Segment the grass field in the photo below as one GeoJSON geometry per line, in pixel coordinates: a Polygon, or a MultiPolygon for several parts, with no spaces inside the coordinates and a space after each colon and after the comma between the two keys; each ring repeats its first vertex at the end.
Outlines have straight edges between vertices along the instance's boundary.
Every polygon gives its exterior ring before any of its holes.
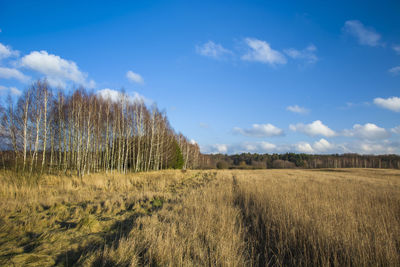
{"type": "Polygon", "coordinates": [[[39,179],[29,179],[5,172],[0,173],[0,266],[127,266],[147,265],[158,266],[279,266],[283,265],[354,266],[400,266],[400,170],[350,169],[328,169],[321,170],[183,171],[165,171],[125,175],[117,174],[94,174],[80,178],[65,176],[46,176],[39,179]]]}

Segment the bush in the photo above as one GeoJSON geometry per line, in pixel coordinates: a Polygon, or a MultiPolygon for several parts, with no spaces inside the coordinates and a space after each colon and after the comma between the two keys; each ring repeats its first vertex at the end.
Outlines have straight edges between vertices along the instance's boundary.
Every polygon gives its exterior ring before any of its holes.
{"type": "Polygon", "coordinates": [[[229,165],[226,161],[219,161],[216,165],[217,169],[228,169],[229,165]]]}

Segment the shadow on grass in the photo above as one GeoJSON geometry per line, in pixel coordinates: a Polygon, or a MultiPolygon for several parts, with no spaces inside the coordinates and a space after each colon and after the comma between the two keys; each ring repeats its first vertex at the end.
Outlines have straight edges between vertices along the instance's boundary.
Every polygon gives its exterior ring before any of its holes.
{"type": "MultiPolygon", "coordinates": [[[[84,246],[79,247],[78,249],[72,249],[67,251],[60,254],[56,257],[56,266],[70,266],[79,265],[79,261],[81,257],[99,250],[104,248],[105,246],[109,246],[113,245],[113,247],[118,248],[119,242],[121,239],[127,237],[127,236],[133,228],[135,224],[135,221],[140,217],[145,215],[143,214],[134,214],[124,219],[119,221],[118,221],[113,224],[108,232],[102,232],[93,234],[98,235],[102,237],[102,241],[94,241],[84,246]]],[[[104,265],[105,263],[101,259],[97,259],[93,262],[93,266],[116,266],[111,263],[104,265]]],[[[70,223],[64,222],[65,226],[70,223]]]]}

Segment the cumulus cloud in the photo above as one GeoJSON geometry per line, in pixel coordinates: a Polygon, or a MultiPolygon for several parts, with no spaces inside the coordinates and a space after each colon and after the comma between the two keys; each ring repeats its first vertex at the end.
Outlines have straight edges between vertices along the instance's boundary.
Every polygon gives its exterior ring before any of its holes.
{"type": "Polygon", "coordinates": [[[143,102],[148,105],[152,104],[153,102],[152,100],[148,99],[145,97],[136,92],[133,93],[133,95],[126,94],[119,91],[107,88],[103,88],[105,89],[99,90],[95,93],[104,99],[108,99],[113,102],[117,102],[123,100],[124,98],[132,103],[137,102],[143,102]]]}
{"type": "Polygon", "coordinates": [[[21,59],[20,64],[21,66],[43,74],[46,78],[50,85],[54,86],[58,86],[65,87],[67,82],[74,82],[89,88],[95,88],[95,83],[93,80],[87,81],[87,74],[80,71],[76,63],[72,61],[64,59],[57,55],[49,54],[45,51],[34,51],[27,55],[26,55],[21,59]]]}
{"type": "Polygon", "coordinates": [[[345,143],[340,145],[335,145],[333,152],[338,153],[349,153],[370,154],[376,154],[374,155],[383,154],[400,154],[400,142],[394,142],[387,140],[368,140],[364,139],[362,140],[357,140],[353,142],[349,143],[345,143]]]}
{"type": "Polygon", "coordinates": [[[314,150],[318,151],[319,152],[325,152],[333,149],[334,147],[334,145],[329,142],[325,139],[324,140],[323,138],[318,141],[314,142],[313,146],[314,150]]]}
{"type": "Polygon", "coordinates": [[[393,45],[392,48],[399,56],[400,54],[400,45],[393,45]]]}
{"type": "Polygon", "coordinates": [[[246,54],[242,56],[242,60],[250,61],[254,61],[268,64],[273,65],[282,64],[286,64],[287,61],[284,55],[279,52],[279,51],[272,49],[268,43],[264,41],[252,38],[245,38],[245,42],[250,49],[246,54]]]}
{"type": "Polygon", "coordinates": [[[139,84],[143,84],[144,82],[144,81],[141,75],[133,72],[134,71],[129,70],[126,74],[126,77],[131,81],[139,84]]]}
{"type": "Polygon", "coordinates": [[[391,74],[396,75],[400,74],[400,66],[395,66],[397,67],[394,67],[388,70],[391,74]]]}
{"type": "Polygon", "coordinates": [[[310,143],[304,142],[300,142],[294,145],[294,150],[301,153],[309,153],[307,154],[314,153],[333,153],[334,151],[338,152],[341,149],[335,145],[323,138],[319,139],[321,140],[316,141],[311,145],[310,143]]]}
{"type": "Polygon", "coordinates": [[[306,142],[302,142],[295,144],[295,148],[297,152],[304,153],[309,153],[307,154],[314,153],[314,150],[310,144],[306,142]]]}
{"type": "Polygon", "coordinates": [[[381,44],[380,42],[381,36],[381,35],[377,33],[374,29],[365,27],[360,21],[356,20],[350,20],[345,22],[344,29],[347,33],[357,38],[359,42],[359,44],[364,45],[373,46],[377,46],[381,44]]]}
{"type": "Polygon", "coordinates": [[[106,88],[98,91],[97,90],[97,95],[104,99],[108,99],[112,101],[112,102],[116,102],[122,99],[124,94],[119,91],[107,88],[106,88]]]}
{"type": "Polygon", "coordinates": [[[292,106],[288,106],[286,109],[289,111],[296,113],[302,114],[306,114],[310,111],[309,110],[303,107],[297,106],[299,105],[296,105],[292,106]]]}
{"type": "Polygon", "coordinates": [[[284,134],[283,130],[271,124],[267,123],[268,124],[253,124],[251,129],[244,129],[237,127],[233,128],[233,132],[244,135],[244,136],[257,137],[265,137],[280,136],[284,135],[284,134]]]}
{"type": "Polygon", "coordinates": [[[292,48],[291,48],[284,50],[285,54],[294,59],[304,60],[306,62],[311,64],[317,62],[318,60],[318,58],[315,53],[317,49],[313,44],[312,44],[303,49],[304,50],[299,50],[292,48]]]}
{"type": "Polygon", "coordinates": [[[356,144],[353,144],[353,148],[354,152],[362,154],[392,154],[399,153],[399,148],[398,144],[393,143],[389,142],[384,143],[364,142],[356,144]]]}
{"type": "Polygon", "coordinates": [[[3,45],[5,44],[0,43],[0,60],[6,58],[13,56],[17,56],[19,55],[19,51],[14,50],[9,46],[3,45]]]}
{"type": "Polygon", "coordinates": [[[224,144],[217,144],[213,145],[209,148],[207,148],[211,150],[210,151],[205,153],[217,154],[221,153],[222,154],[227,154],[228,152],[228,145],[224,144]]]}
{"type": "Polygon", "coordinates": [[[336,135],[336,133],[327,126],[323,124],[320,120],[317,120],[309,124],[307,124],[299,123],[295,125],[292,124],[288,127],[293,131],[295,131],[303,133],[309,136],[316,136],[321,135],[327,137],[332,137],[336,135]]]}
{"type": "Polygon", "coordinates": [[[267,153],[271,154],[276,153],[296,152],[300,153],[313,154],[351,153],[370,154],[400,154],[400,142],[395,142],[388,140],[378,140],[356,139],[349,143],[344,143],[338,144],[332,143],[323,138],[312,143],[306,142],[300,142],[292,144],[279,144],[279,145],[263,141],[259,142],[247,142],[232,144],[220,144],[204,146],[201,146],[201,153],[210,153],[215,154],[219,153],[228,154],[253,153],[258,153],[262,154],[267,153]]]}
{"type": "Polygon", "coordinates": [[[385,129],[378,126],[372,123],[366,123],[365,125],[355,124],[351,130],[345,130],[343,131],[343,135],[351,137],[354,137],[362,139],[373,140],[377,140],[384,139],[390,137],[390,133],[385,129]]]}
{"type": "Polygon", "coordinates": [[[208,42],[202,45],[198,46],[196,46],[196,52],[201,55],[204,56],[211,57],[217,59],[222,57],[225,55],[232,54],[232,51],[229,50],[223,47],[222,45],[214,43],[213,41],[208,41],[208,42]]]}
{"type": "Polygon", "coordinates": [[[274,153],[278,151],[279,147],[275,144],[264,141],[258,142],[245,142],[233,144],[227,145],[229,144],[218,144],[203,146],[201,146],[201,153],[217,154],[219,153],[224,154],[237,154],[250,152],[251,153],[274,153]]]}
{"type": "Polygon", "coordinates": [[[264,150],[268,151],[273,150],[274,150],[278,147],[276,145],[268,142],[263,141],[261,142],[260,143],[260,147],[264,150]]]}
{"type": "Polygon", "coordinates": [[[277,149],[277,145],[275,145],[275,144],[263,141],[259,142],[253,142],[255,143],[246,142],[242,144],[238,145],[236,151],[241,152],[263,153],[269,153],[274,151],[277,149]]]}
{"type": "Polygon", "coordinates": [[[400,98],[398,97],[393,96],[385,99],[383,98],[375,98],[373,102],[374,102],[374,104],[382,108],[388,109],[392,111],[399,112],[400,112],[400,98]]]}
{"type": "Polygon", "coordinates": [[[20,81],[25,83],[29,81],[30,79],[30,77],[24,74],[20,71],[16,69],[4,67],[0,67],[0,78],[7,79],[16,79],[20,81]]]}

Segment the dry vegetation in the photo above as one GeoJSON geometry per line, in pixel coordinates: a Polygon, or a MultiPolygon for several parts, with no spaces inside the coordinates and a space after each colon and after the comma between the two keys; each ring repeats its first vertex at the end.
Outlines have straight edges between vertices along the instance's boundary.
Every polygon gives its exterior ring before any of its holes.
{"type": "Polygon", "coordinates": [[[17,176],[13,173],[4,172],[0,174],[0,265],[9,266],[129,266],[144,265],[197,266],[202,265],[217,266],[311,265],[362,266],[381,265],[400,266],[400,172],[396,170],[350,169],[328,169],[324,170],[194,171],[164,171],[136,174],[93,174],[80,178],[64,176],[46,176],[35,180],[17,176]]]}

